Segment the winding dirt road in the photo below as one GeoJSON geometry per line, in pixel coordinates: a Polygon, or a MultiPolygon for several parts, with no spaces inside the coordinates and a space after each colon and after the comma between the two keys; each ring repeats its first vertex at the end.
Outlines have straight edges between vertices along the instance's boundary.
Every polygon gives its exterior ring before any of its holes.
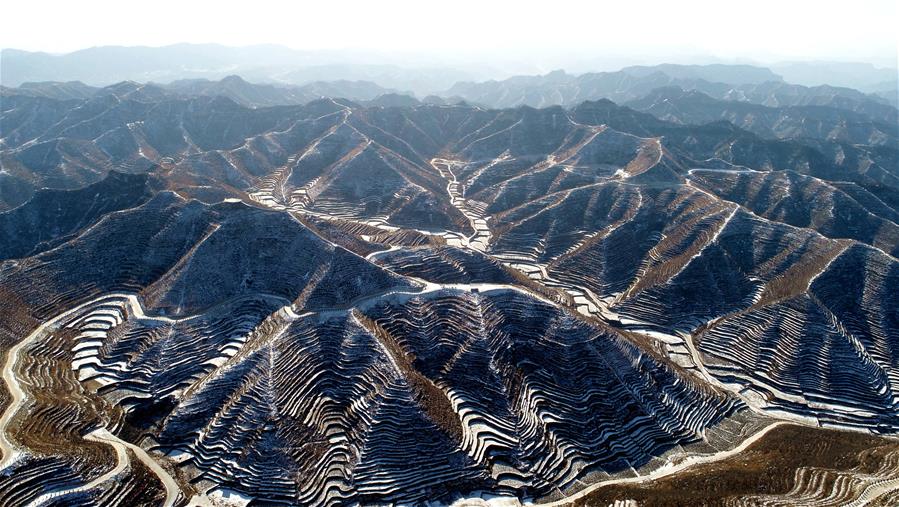
{"type": "Polygon", "coordinates": [[[26,507],[38,507],[51,500],[62,496],[90,490],[109,480],[113,479],[125,469],[128,463],[127,453],[125,447],[114,442],[114,437],[106,428],[101,428],[91,432],[84,436],[85,440],[107,443],[107,444],[112,445],[116,453],[116,464],[112,469],[86,484],[77,487],[52,491],[42,495],[30,502],[26,507]]]}
{"type": "Polygon", "coordinates": [[[675,474],[693,466],[723,460],[741,453],[768,433],[778,427],[792,423],[784,421],[776,421],[746,439],[739,445],[731,449],[708,455],[694,456],[689,457],[676,465],[664,466],[646,475],[603,481],[592,485],[566,498],[552,502],[535,504],[540,507],[561,507],[583,498],[600,488],[613,485],[642,483],[675,474]]]}
{"type": "MultiPolygon", "coordinates": [[[[134,295],[126,294],[108,294],[91,300],[65,312],[43,323],[25,338],[10,349],[2,370],[2,378],[11,396],[10,402],[0,418],[0,449],[3,453],[3,458],[0,462],[0,470],[5,470],[24,454],[9,439],[8,428],[9,424],[27,400],[27,395],[22,389],[16,373],[16,368],[21,351],[48,332],[59,328],[59,324],[65,322],[80,311],[103,300],[122,299],[128,302],[134,315],[143,315],[142,308],[134,295]]],[[[105,428],[99,428],[85,435],[84,439],[106,443],[113,447],[116,453],[117,463],[115,467],[101,476],[82,486],[47,493],[32,501],[28,507],[36,507],[51,499],[64,495],[88,490],[116,477],[127,465],[129,460],[127,450],[131,450],[137,458],[159,477],[166,492],[164,507],[172,507],[181,494],[177,482],[154,460],[141,448],[118,438],[105,428]]]]}

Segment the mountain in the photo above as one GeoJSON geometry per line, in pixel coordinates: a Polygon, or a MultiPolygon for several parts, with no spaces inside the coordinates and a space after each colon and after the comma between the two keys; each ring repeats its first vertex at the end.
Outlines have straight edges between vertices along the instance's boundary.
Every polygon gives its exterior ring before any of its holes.
{"type": "Polygon", "coordinates": [[[94,85],[106,85],[125,80],[146,81],[170,81],[178,79],[203,78],[219,79],[233,73],[236,68],[247,70],[289,64],[303,65],[320,61],[321,55],[291,50],[283,46],[265,45],[242,47],[230,47],[214,44],[177,44],[163,47],[134,47],[112,46],[95,47],[60,55],[11,49],[4,49],[0,55],[4,85],[15,86],[27,81],[62,81],[77,80],[94,85]]]}
{"type": "Polygon", "coordinates": [[[420,101],[409,95],[393,93],[387,93],[378,96],[370,100],[364,101],[365,105],[369,106],[390,107],[412,107],[420,104],[420,101]]]}
{"type": "Polygon", "coordinates": [[[217,96],[226,97],[241,105],[249,107],[267,107],[285,105],[301,105],[323,97],[344,98],[355,101],[364,101],[371,100],[391,92],[371,82],[363,81],[345,81],[315,82],[300,86],[282,86],[249,83],[238,76],[232,74],[219,81],[198,80],[176,81],[165,86],[166,89],[178,94],[188,96],[217,96]]]}
{"type": "Polygon", "coordinates": [[[70,99],[86,99],[97,93],[98,88],[86,85],[80,81],[60,82],[49,81],[47,82],[29,82],[23,83],[17,88],[0,87],[0,96],[20,94],[63,100],[70,99]]]}
{"type": "Polygon", "coordinates": [[[324,98],[301,106],[249,109],[223,97],[181,98],[149,86],[123,83],[84,101],[61,101],[31,96],[12,96],[7,101],[14,107],[4,113],[4,180],[27,191],[14,193],[9,208],[41,186],[65,189],[99,181],[110,170],[138,173],[163,170],[189,192],[200,192],[205,198],[238,196],[235,190],[265,190],[259,179],[268,173],[276,178],[275,197],[290,202],[307,202],[326,213],[338,212],[343,216],[371,220],[383,214],[406,225],[431,230],[456,226],[468,228],[462,214],[441,197],[445,184],[428,161],[443,153],[457,153],[470,160],[546,156],[554,151],[599,147],[594,159],[634,177],[680,182],[688,168],[704,167],[714,158],[739,166],[768,170],[787,170],[817,178],[852,182],[894,207],[897,201],[887,190],[895,185],[897,153],[895,134],[888,126],[842,110],[821,107],[769,108],[713,99],[694,92],[662,90],[635,104],[678,123],[672,123],[603,101],[582,104],[569,113],[561,108],[488,110],[466,106],[413,105],[405,107],[371,108],[324,98]],[[593,139],[580,125],[600,126],[606,133],[593,139]],[[358,184],[377,173],[378,186],[358,184]],[[754,130],[756,134],[720,120],[724,118],[754,130]],[[690,116],[676,115],[677,105],[682,105],[690,116]],[[359,198],[365,207],[348,206],[359,198]],[[661,158],[657,138],[664,138],[661,158]]]}
{"type": "Polygon", "coordinates": [[[658,88],[641,98],[627,103],[629,107],[652,114],[661,119],[684,124],[702,124],[725,120],[763,137],[783,139],[798,138],[811,138],[843,142],[851,144],[899,146],[899,113],[884,121],[873,120],[861,113],[824,105],[807,105],[771,107],[745,102],[718,100],[696,90],[686,91],[677,87],[658,88]]]}
{"type": "MultiPolygon", "coordinates": [[[[160,85],[123,81],[80,99],[4,91],[0,141],[0,296],[0,349],[5,351],[0,432],[0,504],[17,506],[49,500],[77,505],[240,502],[324,505],[510,502],[586,501],[603,486],[639,486],[650,480],[695,479],[693,466],[718,465],[707,477],[747,474],[754,480],[783,482],[765,501],[790,504],[818,498],[807,480],[840,480],[839,502],[862,501],[896,478],[894,441],[899,431],[899,154],[891,107],[854,90],[805,88],[780,82],[733,85],[703,81],[697,69],[677,67],[683,75],[614,73],[575,77],[561,72],[486,84],[489,98],[507,87],[524,93],[495,100],[550,100],[541,90],[564,90],[568,99],[611,88],[633,108],[602,99],[561,106],[491,108],[387,93],[365,100],[331,97],[296,104],[261,106],[300,89],[250,84],[241,78],[160,85]],[[816,451],[848,456],[821,473],[821,461],[785,460],[766,452],[787,429],[803,433],[816,451]],[[752,467],[729,460],[759,455],[752,467]],[[774,97],[792,104],[756,104],[774,97]]],[[[725,496],[741,488],[719,479],[708,487],[725,496]]]]}
{"type": "Polygon", "coordinates": [[[782,62],[770,66],[772,70],[778,73],[788,82],[807,86],[829,85],[852,88],[868,92],[878,91],[884,83],[890,83],[895,91],[899,74],[897,68],[886,68],[876,67],[869,63],[847,62],[782,62]]]}
{"type": "Polygon", "coordinates": [[[894,121],[897,108],[889,106],[888,101],[876,95],[863,93],[853,89],[822,85],[809,87],[784,83],[762,83],[764,84],[743,86],[727,92],[719,97],[729,100],[745,101],[773,107],[784,106],[817,105],[830,106],[866,114],[877,120],[886,121],[894,121]]]}
{"type": "Polygon", "coordinates": [[[446,88],[448,83],[482,78],[496,74],[495,70],[481,66],[438,66],[416,62],[398,61],[392,56],[373,52],[341,50],[300,51],[277,45],[262,45],[232,47],[215,44],[176,44],[162,47],[124,46],[101,46],[58,55],[5,48],[0,55],[0,74],[3,86],[16,87],[28,82],[65,81],[80,81],[92,86],[105,86],[123,81],[162,82],[199,79],[217,81],[237,73],[253,82],[301,85],[324,81],[371,81],[390,89],[410,90],[422,97],[446,88]]]}
{"type": "MultiPolygon", "coordinates": [[[[722,64],[690,65],[661,64],[652,66],[634,66],[624,67],[621,72],[637,77],[647,77],[659,72],[678,80],[698,80],[735,85],[752,84],[759,84],[769,82],[783,81],[784,77],[775,73],[771,69],[749,65],[728,65],[722,64]]],[[[786,79],[791,82],[799,82],[794,80],[786,79]]]]}
{"type": "Polygon", "coordinates": [[[884,99],[890,104],[895,107],[899,107],[899,86],[896,82],[890,81],[879,83],[871,86],[873,94],[884,99]]]}
{"type": "Polygon", "coordinates": [[[323,97],[344,98],[355,101],[371,101],[383,96],[397,95],[394,91],[380,87],[374,83],[365,81],[343,81],[313,82],[301,86],[250,83],[235,75],[230,75],[216,82],[203,79],[180,80],[165,84],[138,85],[132,81],[125,81],[101,88],[88,86],[78,82],[59,82],[25,83],[16,88],[2,87],[2,94],[6,97],[22,96],[39,97],[63,100],[70,99],[88,99],[98,95],[115,95],[121,99],[135,92],[143,94],[153,93],[159,96],[167,95],[173,97],[226,97],[241,105],[252,108],[285,105],[301,105],[323,97]]]}
{"type": "Polygon", "coordinates": [[[758,81],[771,71],[752,67],[744,82],[727,83],[746,72],[743,66],[677,66],[664,65],[651,67],[629,67],[616,72],[588,73],[575,76],[559,70],[542,76],[518,76],[501,81],[471,82],[456,83],[443,96],[457,96],[467,101],[491,107],[513,107],[521,105],[536,107],[559,105],[570,107],[589,100],[608,99],[621,104],[642,98],[656,88],[677,87],[685,90],[702,92],[714,98],[776,107],[783,106],[817,105],[835,107],[865,114],[879,121],[895,122],[896,108],[880,95],[862,93],[853,89],[824,85],[809,87],[785,82],[781,80],[758,81]]]}
{"type": "Polygon", "coordinates": [[[31,256],[49,249],[62,242],[71,234],[91,225],[108,213],[137,206],[149,199],[160,185],[156,179],[145,174],[131,175],[112,171],[101,181],[73,191],[43,189],[36,192],[34,196],[21,206],[7,213],[0,214],[0,260],[31,256]]]}
{"type": "MultiPolygon", "coordinates": [[[[444,67],[426,65],[418,66],[407,62],[389,63],[375,63],[380,57],[367,55],[363,58],[340,64],[331,63],[298,67],[287,72],[276,74],[277,79],[300,85],[313,82],[326,81],[369,81],[390,89],[409,91],[420,97],[444,90],[449,83],[474,79],[482,79],[486,76],[494,75],[500,72],[489,68],[444,67]]],[[[331,60],[340,60],[332,57],[331,60]]]]}
{"type": "Polygon", "coordinates": [[[577,76],[571,75],[559,70],[540,76],[516,76],[502,81],[472,82],[459,82],[444,92],[442,96],[456,96],[468,102],[499,108],[526,105],[534,107],[546,107],[552,105],[568,106],[577,104],[583,101],[604,98],[620,102],[634,99],[658,87],[671,85],[681,82],[660,72],[644,75],[633,75],[623,71],[604,73],[590,73],[577,76]]]}

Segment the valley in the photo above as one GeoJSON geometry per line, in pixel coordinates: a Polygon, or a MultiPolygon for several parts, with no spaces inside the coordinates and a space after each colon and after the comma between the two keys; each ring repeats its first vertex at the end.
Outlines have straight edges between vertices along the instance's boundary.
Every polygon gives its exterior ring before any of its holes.
{"type": "MultiPolygon", "coordinates": [[[[4,393],[0,421],[0,502],[4,505],[480,505],[607,505],[634,500],[657,506],[696,501],[679,481],[707,494],[710,504],[887,505],[895,496],[899,409],[899,138],[869,111],[892,115],[896,108],[865,98],[828,112],[791,110],[662,90],[643,95],[638,81],[631,108],[602,99],[533,108],[424,103],[379,106],[333,97],[278,104],[273,87],[243,88],[240,97],[262,97],[260,107],[238,103],[200,82],[178,90],[128,82],[67,99],[4,89],[0,181],[0,280],[4,393]],[[785,128],[782,114],[812,114],[826,124],[852,118],[861,127],[808,129],[800,136],[785,128]],[[769,126],[726,121],[735,111],[772,115],[769,126]],[[811,451],[784,458],[776,448],[807,438],[811,451]],[[746,456],[757,457],[748,476],[756,490],[733,478],[746,456]]],[[[484,102],[494,92],[460,85],[458,89],[484,102]]],[[[764,88],[758,83],[739,88],[748,96],[764,88]]]]}

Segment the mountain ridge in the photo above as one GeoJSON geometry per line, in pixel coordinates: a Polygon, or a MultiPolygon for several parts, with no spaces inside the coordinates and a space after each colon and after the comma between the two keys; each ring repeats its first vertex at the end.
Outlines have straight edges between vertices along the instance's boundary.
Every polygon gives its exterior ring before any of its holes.
{"type": "MultiPolygon", "coordinates": [[[[4,89],[0,162],[0,229],[16,240],[0,251],[1,349],[11,351],[3,367],[0,500],[18,506],[52,494],[83,505],[114,499],[201,501],[225,495],[256,503],[346,504],[452,502],[491,494],[511,503],[565,501],[629,478],[681,477],[693,460],[721,462],[790,423],[810,432],[823,425],[851,438],[866,432],[891,443],[899,431],[899,224],[899,148],[877,116],[890,107],[838,95],[860,110],[805,103],[835,98],[830,88],[812,90],[787,84],[746,85],[742,92],[767,99],[800,90],[799,105],[767,106],[672,88],[650,88],[628,108],[605,98],[563,106],[493,108],[384,94],[367,101],[323,96],[301,104],[247,107],[217,91],[175,95],[164,86],[123,81],[77,100],[53,86],[30,93],[4,89]],[[98,469],[119,478],[93,483],[98,469]]],[[[862,499],[877,485],[897,479],[888,466],[862,471],[841,467],[842,499],[862,499]]],[[[223,85],[250,102],[249,90],[274,90],[230,77],[223,85]]],[[[771,461],[778,476],[802,478],[801,466],[771,461]]],[[[801,485],[772,492],[774,502],[808,494],[801,485]]],[[[557,72],[548,78],[564,84],[574,77],[557,72]]],[[[669,77],[654,72],[640,86],[669,77]]]]}

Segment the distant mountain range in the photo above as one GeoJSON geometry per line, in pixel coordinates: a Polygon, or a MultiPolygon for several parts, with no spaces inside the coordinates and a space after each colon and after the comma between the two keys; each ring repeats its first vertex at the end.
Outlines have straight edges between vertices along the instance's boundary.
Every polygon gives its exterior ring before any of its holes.
{"type": "MultiPolygon", "coordinates": [[[[130,47],[112,46],[96,47],[59,55],[4,48],[0,54],[0,79],[5,86],[16,87],[24,83],[51,81],[80,81],[92,86],[104,86],[123,81],[167,83],[174,81],[203,79],[217,81],[230,75],[238,75],[252,82],[302,85],[322,81],[371,81],[385,88],[411,91],[420,97],[445,91],[456,83],[505,78],[511,74],[484,65],[448,64],[420,59],[398,63],[395,56],[343,51],[301,51],[275,45],[232,47],[213,44],[177,44],[163,47],[130,47]]],[[[645,84],[652,87],[698,81],[736,85],[757,85],[774,80],[809,86],[827,85],[854,88],[867,93],[876,93],[895,105],[897,98],[897,69],[878,68],[863,63],[800,62],[775,64],[769,67],[740,64],[680,65],[668,64],[626,67],[621,71],[631,78],[646,79],[645,84]],[[670,81],[661,83],[655,73],[663,73],[670,81]]],[[[603,97],[587,96],[589,88],[578,96],[583,100],[600,98],[623,99],[610,94],[616,89],[605,89],[603,97]]],[[[579,76],[581,82],[597,79],[593,73],[579,76]]],[[[544,100],[546,104],[561,103],[551,97],[544,100]]],[[[497,101],[493,106],[508,106],[508,101],[497,101]]],[[[555,81],[555,73],[551,73],[549,81],[555,81]]],[[[513,78],[512,83],[519,83],[522,78],[513,78]]]]}
{"type": "Polygon", "coordinates": [[[353,53],[342,51],[301,51],[274,45],[231,47],[213,44],[179,44],[165,47],[125,47],[115,46],[95,47],[61,55],[5,49],[0,52],[0,77],[3,85],[15,87],[28,82],[59,81],[80,81],[93,86],[104,86],[127,80],[142,82],[167,82],[199,79],[218,80],[237,73],[249,81],[298,85],[319,81],[373,81],[382,86],[412,91],[423,96],[445,88],[459,80],[483,79],[492,72],[489,68],[476,67],[417,66],[413,64],[399,66],[378,55],[353,53]]]}
{"type": "Polygon", "coordinates": [[[874,92],[895,91],[899,78],[896,68],[879,68],[867,63],[839,62],[787,62],[771,65],[770,68],[789,82],[808,86],[827,85],[855,88],[865,92],[874,92]]]}
{"type": "Polygon", "coordinates": [[[639,98],[659,87],[674,86],[689,90],[697,90],[717,98],[744,101],[771,106],[804,105],[836,105],[854,110],[861,109],[871,112],[891,104],[889,97],[873,94],[866,94],[853,89],[825,85],[810,87],[787,83],[776,76],[770,80],[762,79],[771,73],[766,69],[759,69],[755,72],[745,72],[742,66],[735,71],[726,66],[701,67],[665,65],[656,67],[633,67],[614,72],[590,73],[575,76],[558,70],[542,76],[519,76],[500,81],[472,82],[460,82],[448,89],[444,94],[491,107],[512,107],[520,105],[543,107],[554,105],[571,106],[586,100],[608,99],[617,102],[625,102],[639,98]],[[742,74],[748,74],[744,82],[726,82],[742,74]]]}
{"type": "Polygon", "coordinates": [[[366,81],[347,81],[343,80],[314,82],[299,86],[289,85],[251,84],[239,77],[231,75],[219,81],[197,80],[188,80],[176,81],[164,86],[166,90],[186,96],[225,96],[240,104],[251,107],[304,104],[323,97],[336,97],[349,99],[355,101],[368,101],[388,93],[397,94],[396,90],[386,89],[372,82],[366,81]]]}
{"type": "Polygon", "coordinates": [[[773,81],[783,81],[782,77],[767,68],[749,65],[727,65],[723,64],[693,65],[662,64],[651,66],[631,66],[621,69],[622,73],[639,78],[645,78],[661,73],[676,80],[701,80],[735,85],[750,84],[758,84],[773,81]]]}
{"type": "Polygon", "coordinates": [[[899,116],[896,109],[866,102],[863,98],[859,103],[846,96],[809,95],[797,105],[769,106],[746,100],[728,100],[716,99],[697,90],[687,90],[677,87],[662,87],[654,90],[645,96],[626,103],[629,107],[652,114],[661,119],[677,123],[699,125],[724,120],[766,138],[812,138],[834,140],[855,144],[899,146],[899,116]],[[871,108],[870,116],[865,114],[862,104],[871,108]],[[824,106],[817,102],[828,102],[824,106]]]}
{"type": "Polygon", "coordinates": [[[249,83],[238,76],[228,76],[219,81],[211,81],[204,79],[182,80],[166,84],[123,82],[105,87],[92,87],[78,81],[64,82],[44,82],[26,83],[16,89],[4,87],[0,88],[0,93],[7,96],[22,95],[63,100],[72,99],[85,99],[110,93],[120,98],[132,97],[135,93],[142,96],[197,97],[226,97],[246,107],[263,107],[304,104],[323,97],[337,97],[362,102],[367,102],[387,94],[400,95],[397,91],[383,88],[374,83],[366,81],[339,81],[315,82],[300,86],[249,83]]]}

